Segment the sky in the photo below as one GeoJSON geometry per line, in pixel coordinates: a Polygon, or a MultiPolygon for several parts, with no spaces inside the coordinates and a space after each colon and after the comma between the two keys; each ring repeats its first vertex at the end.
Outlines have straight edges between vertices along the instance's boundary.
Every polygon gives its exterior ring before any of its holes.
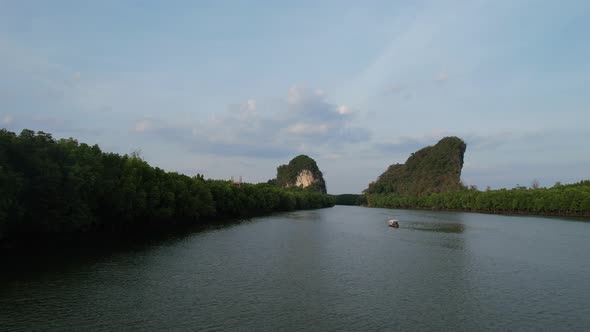
{"type": "Polygon", "coordinates": [[[403,163],[411,153],[446,136],[460,136],[467,144],[462,182],[482,189],[527,186],[537,179],[543,187],[590,178],[590,1],[501,1],[212,1],[56,1],[0,0],[0,127],[19,133],[24,128],[52,133],[55,138],[73,137],[88,144],[98,144],[103,151],[125,154],[140,149],[146,162],[167,170],[219,179],[241,176],[247,182],[264,182],[276,176],[276,167],[303,153],[315,159],[323,173],[330,193],[360,193],[392,163],[403,163]]]}

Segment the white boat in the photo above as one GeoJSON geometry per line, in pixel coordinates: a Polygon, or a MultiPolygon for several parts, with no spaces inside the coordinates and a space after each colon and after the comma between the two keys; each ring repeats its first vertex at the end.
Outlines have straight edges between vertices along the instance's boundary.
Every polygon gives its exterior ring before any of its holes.
{"type": "Polygon", "coordinates": [[[388,224],[390,227],[399,228],[399,225],[398,220],[394,219],[389,219],[388,224]]]}

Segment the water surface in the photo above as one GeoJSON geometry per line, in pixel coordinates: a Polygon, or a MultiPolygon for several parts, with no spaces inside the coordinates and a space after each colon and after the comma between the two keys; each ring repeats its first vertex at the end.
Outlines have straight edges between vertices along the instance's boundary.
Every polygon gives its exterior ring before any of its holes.
{"type": "Polygon", "coordinates": [[[140,246],[130,245],[116,250],[83,252],[73,255],[43,257],[27,265],[5,265],[0,280],[0,330],[157,330],[307,330],[330,331],[355,330],[479,330],[483,329],[516,330],[590,330],[590,223],[553,218],[500,216],[469,213],[375,209],[338,206],[328,209],[288,213],[259,218],[225,227],[171,237],[140,246]],[[387,227],[387,219],[392,216],[400,221],[400,229],[387,227]]]}

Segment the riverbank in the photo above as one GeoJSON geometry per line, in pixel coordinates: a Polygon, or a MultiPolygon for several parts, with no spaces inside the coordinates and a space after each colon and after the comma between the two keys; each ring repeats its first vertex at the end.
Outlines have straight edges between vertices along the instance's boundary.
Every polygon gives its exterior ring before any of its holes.
{"type": "Polygon", "coordinates": [[[500,214],[578,217],[590,218],[590,181],[581,181],[577,184],[559,185],[549,188],[529,188],[519,187],[512,189],[505,189],[481,191],[474,189],[436,193],[422,196],[415,196],[391,194],[373,194],[365,195],[367,205],[372,207],[428,209],[500,214]]]}
{"type": "Polygon", "coordinates": [[[258,218],[270,217],[288,212],[310,211],[332,207],[278,211],[267,213],[251,214],[238,217],[223,217],[203,219],[197,223],[184,220],[172,221],[164,225],[160,223],[144,224],[142,228],[132,229],[119,229],[115,231],[104,230],[82,233],[57,233],[53,234],[39,233],[20,234],[16,237],[0,241],[0,258],[9,258],[13,253],[35,255],[39,253],[51,252],[56,253],[62,252],[67,253],[73,249],[78,250],[115,250],[119,247],[128,247],[131,243],[140,246],[144,246],[163,241],[169,238],[177,238],[204,231],[221,229],[249,222],[253,219],[258,218]]]}
{"type": "Polygon", "coordinates": [[[493,215],[518,216],[545,217],[553,217],[576,218],[580,219],[583,221],[590,222],[590,212],[584,214],[550,213],[533,213],[525,211],[503,211],[499,210],[495,211],[483,210],[458,209],[442,208],[408,207],[395,207],[379,206],[357,205],[361,207],[372,208],[404,209],[402,210],[430,211],[437,211],[460,212],[477,213],[493,215]]]}
{"type": "Polygon", "coordinates": [[[266,183],[254,184],[222,180],[205,179],[204,175],[189,176],[151,166],[137,153],[126,155],[104,152],[96,145],[90,146],[71,138],[55,140],[49,133],[24,130],[19,135],[5,130],[0,131],[0,248],[22,241],[35,247],[46,242],[68,242],[71,238],[120,233],[125,237],[154,229],[158,231],[176,227],[180,224],[205,224],[212,220],[249,217],[277,212],[319,208],[333,206],[335,201],[332,196],[315,191],[298,188],[286,188],[266,183]]]}

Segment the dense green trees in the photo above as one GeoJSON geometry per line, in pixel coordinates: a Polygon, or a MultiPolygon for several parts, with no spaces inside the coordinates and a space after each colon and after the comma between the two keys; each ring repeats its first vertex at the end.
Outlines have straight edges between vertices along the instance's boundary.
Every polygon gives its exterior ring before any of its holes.
{"type": "Polygon", "coordinates": [[[575,184],[565,185],[557,185],[551,188],[533,188],[519,187],[512,189],[506,189],[479,191],[475,189],[468,189],[439,193],[435,193],[425,196],[417,196],[386,194],[370,194],[366,196],[368,206],[377,207],[400,208],[419,208],[450,209],[499,213],[513,213],[559,215],[570,216],[590,216],[590,181],[586,180],[575,184]]]}
{"type": "Polygon", "coordinates": [[[98,146],[90,146],[72,139],[55,140],[50,134],[23,130],[20,135],[0,129],[0,240],[28,234],[62,234],[97,231],[106,232],[118,232],[153,227],[164,227],[174,223],[202,223],[216,217],[228,218],[291,210],[334,206],[334,198],[328,195],[295,188],[287,189],[267,184],[234,184],[229,181],[206,180],[200,175],[192,177],[152,167],[136,155],[132,156],[102,152],[98,146]]]}
{"type": "Polygon", "coordinates": [[[322,173],[316,163],[315,160],[305,155],[299,155],[291,160],[288,165],[282,165],[277,168],[277,175],[276,180],[269,180],[269,183],[275,183],[283,187],[290,187],[295,186],[298,175],[305,170],[309,171],[313,177],[314,181],[306,189],[323,193],[327,193],[326,184],[322,173]]]}
{"type": "Polygon", "coordinates": [[[464,141],[457,137],[445,137],[439,141],[436,145],[423,148],[410,155],[405,164],[398,164],[390,165],[386,171],[374,182],[370,183],[364,193],[369,194],[393,194],[419,196],[429,194],[435,192],[442,192],[461,189],[460,177],[464,159],[464,155],[466,148],[464,141]]]}
{"type": "Polygon", "coordinates": [[[412,154],[404,164],[391,165],[379,178],[376,182],[371,183],[359,200],[365,205],[374,207],[450,209],[499,213],[511,213],[586,216],[590,216],[590,181],[583,181],[579,183],[565,186],[558,183],[551,189],[540,188],[538,181],[534,180],[531,189],[520,186],[510,189],[478,191],[475,187],[467,188],[460,182],[460,177],[466,145],[459,137],[446,137],[433,146],[424,148],[412,154]]]}
{"type": "Polygon", "coordinates": [[[361,198],[363,197],[362,195],[354,194],[342,194],[338,195],[334,195],[336,205],[362,205],[363,202],[362,202],[361,198]]]}

